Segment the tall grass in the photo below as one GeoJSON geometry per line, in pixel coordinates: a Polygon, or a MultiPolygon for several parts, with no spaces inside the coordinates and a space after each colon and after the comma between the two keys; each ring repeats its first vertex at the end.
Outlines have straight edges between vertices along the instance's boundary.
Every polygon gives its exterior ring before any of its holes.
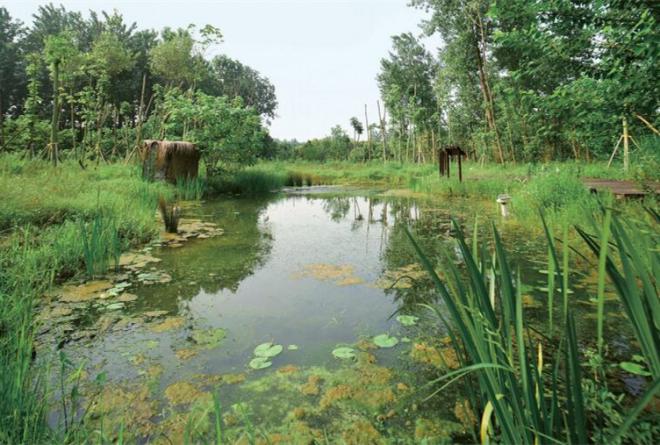
{"type": "Polygon", "coordinates": [[[115,220],[112,216],[108,215],[103,212],[98,212],[90,222],[79,221],[83,255],[87,278],[91,279],[97,276],[101,276],[107,273],[110,259],[112,261],[116,270],[118,268],[119,258],[123,249],[123,243],[120,237],[115,220]]]}
{"type": "Polygon", "coordinates": [[[198,200],[202,199],[206,191],[206,182],[204,178],[198,176],[194,178],[181,178],[176,181],[176,195],[179,200],[198,200]]]}
{"type": "MultiPolygon", "coordinates": [[[[500,442],[522,444],[555,443],[583,444],[589,442],[591,433],[583,385],[583,375],[574,319],[567,309],[560,338],[546,337],[533,331],[526,325],[521,294],[520,272],[513,271],[498,232],[493,226],[494,255],[488,255],[475,239],[469,249],[459,225],[454,222],[457,243],[465,270],[460,269],[448,254],[443,262],[446,280],[442,281],[410,232],[408,236],[422,264],[429,273],[443,305],[429,306],[445,326],[463,367],[432,383],[447,382],[438,391],[459,378],[464,378],[477,410],[482,413],[480,429],[482,444],[494,439],[500,442]],[[494,299],[489,288],[489,277],[496,280],[494,299]]],[[[642,351],[649,362],[657,360],[657,338],[652,337],[650,321],[658,314],[648,301],[648,306],[635,308],[640,311],[631,318],[647,345],[642,345],[642,351]]],[[[640,269],[642,261],[636,264],[630,260],[622,262],[629,274],[620,278],[620,299],[635,299],[639,292],[633,291],[641,272],[648,279],[651,269],[640,269]]],[[[619,441],[632,425],[644,406],[660,387],[660,380],[656,379],[626,419],[607,440],[619,441]]],[[[616,220],[612,235],[624,245],[627,234],[616,220]]],[[[586,237],[594,252],[601,252],[597,239],[586,237]]],[[[552,246],[548,261],[560,266],[552,246]]],[[[567,278],[568,272],[564,253],[562,257],[563,274],[567,278]]],[[[654,291],[649,281],[646,292],[654,291]]],[[[656,292],[650,295],[658,304],[656,292]]],[[[625,253],[632,255],[631,245],[625,253]]],[[[549,245],[553,246],[553,240],[548,238],[549,245]]]]}
{"type": "MultiPolygon", "coordinates": [[[[36,444],[58,442],[56,433],[48,428],[46,421],[48,370],[35,367],[33,342],[35,329],[33,316],[41,296],[53,284],[76,276],[84,272],[89,277],[104,274],[111,261],[117,261],[122,247],[149,240],[158,230],[154,215],[159,195],[172,196],[172,192],[167,185],[144,183],[135,167],[120,165],[107,165],[83,170],[74,162],[63,162],[56,170],[43,161],[25,161],[16,156],[4,155],[0,157],[0,232],[0,352],[0,444],[36,444]]],[[[47,367],[49,358],[45,357],[38,362],[47,367]]]]}

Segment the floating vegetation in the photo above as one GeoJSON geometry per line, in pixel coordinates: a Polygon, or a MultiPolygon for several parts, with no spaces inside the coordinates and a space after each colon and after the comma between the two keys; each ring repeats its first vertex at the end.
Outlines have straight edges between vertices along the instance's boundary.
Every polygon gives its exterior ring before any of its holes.
{"type": "Polygon", "coordinates": [[[226,330],[221,328],[211,328],[213,329],[198,330],[194,330],[191,335],[192,340],[201,348],[208,349],[212,349],[220,345],[221,341],[226,337],[226,330]]]}
{"type": "Polygon", "coordinates": [[[183,327],[185,321],[184,317],[174,316],[173,317],[169,317],[165,319],[161,322],[151,326],[151,329],[153,332],[160,333],[183,327]]]}
{"type": "Polygon", "coordinates": [[[300,279],[298,278],[310,277],[322,281],[330,281],[339,286],[347,286],[365,283],[363,279],[355,275],[354,268],[352,265],[337,265],[321,263],[317,263],[315,264],[309,264],[304,267],[303,271],[294,274],[294,278],[300,279]]]}
{"type": "Polygon", "coordinates": [[[163,260],[160,259],[145,253],[135,252],[128,252],[121,255],[118,263],[120,267],[133,271],[139,270],[143,268],[148,264],[161,262],[163,260]]]}
{"type": "Polygon", "coordinates": [[[137,275],[137,279],[146,285],[157,284],[155,283],[163,284],[168,283],[172,281],[172,277],[168,274],[164,272],[158,271],[154,271],[152,272],[140,273],[137,275]]]}
{"type": "Polygon", "coordinates": [[[299,349],[299,346],[294,344],[290,344],[292,345],[288,345],[287,350],[294,351],[299,349]]]}
{"type": "Polygon", "coordinates": [[[383,289],[388,289],[392,288],[397,289],[407,289],[412,287],[415,282],[426,278],[426,273],[417,262],[391,270],[387,270],[374,284],[375,287],[383,289]]]}
{"type": "Polygon", "coordinates": [[[448,346],[437,348],[426,343],[421,342],[417,343],[413,343],[411,351],[411,358],[417,362],[431,365],[438,368],[458,369],[459,365],[458,358],[454,349],[448,346]]]}
{"type": "Polygon", "coordinates": [[[391,336],[388,334],[381,334],[373,337],[373,343],[377,346],[381,348],[391,348],[397,345],[400,341],[395,337],[391,336]]]}
{"type": "Polygon", "coordinates": [[[332,355],[337,358],[340,359],[353,359],[356,357],[354,348],[349,347],[338,347],[332,351],[332,355]]]}
{"type": "Polygon", "coordinates": [[[201,399],[210,400],[211,396],[208,392],[200,391],[197,387],[186,381],[181,381],[172,384],[165,389],[165,395],[171,405],[188,405],[201,399]]]}
{"type": "Polygon", "coordinates": [[[396,317],[396,319],[401,325],[406,326],[412,326],[416,325],[419,319],[419,317],[411,315],[400,315],[396,317]]]}
{"type": "Polygon", "coordinates": [[[190,348],[184,348],[186,349],[182,349],[175,351],[175,355],[176,355],[178,359],[183,361],[188,360],[196,356],[200,352],[196,349],[190,348]]]}
{"type": "Polygon", "coordinates": [[[256,357],[271,358],[276,356],[280,354],[283,349],[282,345],[276,345],[271,342],[267,342],[257,346],[254,350],[254,354],[256,357]]]}
{"type": "Polygon", "coordinates": [[[74,303],[91,301],[98,298],[100,293],[113,287],[113,284],[109,281],[105,280],[103,281],[91,281],[78,286],[66,286],[62,288],[61,295],[59,299],[61,302],[74,303]]]}
{"type": "Polygon", "coordinates": [[[272,364],[268,357],[256,357],[249,362],[249,367],[256,370],[264,369],[270,367],[272,364]]]}

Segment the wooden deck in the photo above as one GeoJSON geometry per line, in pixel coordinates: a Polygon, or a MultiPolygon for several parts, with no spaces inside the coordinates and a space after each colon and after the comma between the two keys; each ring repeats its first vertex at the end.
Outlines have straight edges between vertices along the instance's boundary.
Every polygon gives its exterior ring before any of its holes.
{"type": "Polygon", "coordinates": [[[582,180],[586,187],[593,193],[608,191],[612,193],[617,199],[632,198],[641,198],[650,194],[660,194],[660,183],[658,182],[651,183],[647,185],[648,189],[644,189],[636,182],[628,180],[619,180],[592,178],[583,178],[582,180]]]}

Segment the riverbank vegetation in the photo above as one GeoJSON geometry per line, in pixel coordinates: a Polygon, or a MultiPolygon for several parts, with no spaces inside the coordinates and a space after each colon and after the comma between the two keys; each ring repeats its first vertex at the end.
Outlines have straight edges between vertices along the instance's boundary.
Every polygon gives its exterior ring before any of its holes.
{"type": "MultiPolygon", "coordinates": [[[[76,385],[84,365],[71,363],[63,354],[49,364],[35,357],[35,312],[43,296],[56,284],[97,279],[117,267],[122,252],[151,242],[161,230],[156,211],[174,201],[239,198],[300,186],[335,185],[369,189],[375,194],[428,200],[437,208],[456,198],[479,202],[486,215],[497,215],[495,200],[501,193],[512,196],[512,217],[485,222],[471,214],[445,231],[455,250],[425,250],[418,241],[426,235],[410,232],[389,242],[417,254],[435,288],[435,301],[419,301],[415,308],[435,314],[427,336],[447,335],[460,368],[441,367],[420,393],[438,394],[454,383],[468,399],[469,422],[461,438],[483,443],[656,443],[658,438],[657,406],[659,386],[658,229],[657,197],[653,192],[660,170],[657,18],[652,7],[641,1],[559,2],[413,0],[412,5],[427,11],[424,34],[441,36],[445,45],[434,54],[412,32],[395,36],[377,78],[382,100],[346,118],[347,130],[338,125],[325,137],[302,142],[272,139],[267,126],[276,117],[277,101],[273,84],[256,70],[224,55],[207,58],[207,49],[222,42],[221,30],[211,26],[146,31],[126,22],[119,12],[84,15],[51,5],[39,7],[31,26],[24,26],[0,6],[0,387],[0,443],[122,443],[124,427],[109,431],[78,412],[80,396],[76,385]],[[522,278],[500,237],[513,226],[544,238],[547,331],[527,319],[522,278]],[[154,183],[141,178],[142,141],[149,138],[193,141],[203,158],[200,178],[183,178],[175,184],[154,183]],[[595,339],[577,337],[570,296],[576,262],[596,270],[592,307],[597,327],[595,339]],[[605,304],[613,304],[611,289],[635,339],[625,360],[609,352],[604,338],[605,304]],[[588,177],[631,180],[649,195],[637,203],[618,203],[589,193],[582,180],[588,177]],[[437,151],[448,144],[464,148],[463,181],[438,176],[437,151]],[[49,425],[46,399],[63,403],[64,425],[49,425]],[[635,378],[636,394],[626,393],[615,383],[622,371],[635,378]]],[[[187,439],[221,441],[225,423],[217,395],[201,414],[191,408],[187,439]]],[[[249,441],[268,435],[243,418],[249,441]]],[[[387,418],[379,414],[381,432],[387,432],[387,418]]]]}

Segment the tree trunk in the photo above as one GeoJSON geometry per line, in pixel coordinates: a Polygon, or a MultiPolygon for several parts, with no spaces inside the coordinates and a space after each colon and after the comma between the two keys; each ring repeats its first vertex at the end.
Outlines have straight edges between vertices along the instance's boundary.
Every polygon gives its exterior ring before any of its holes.
{"type": "Polygon", "coordinates": [[[494,107],[494,103],[487,76],[486,61],[486,48],[485,33],[481,17],[477,14],[476,23],[479,29],[479,34],[474,29],[475,39],[475,49],[477,57],[477,65],[481,89],[484,100],[487,121],[489,128],[493,133],[495,137],[495,146],[500,163],[504,163],[504,159],[503,150],[501,144],[500,137],[496,122],[494,107]]]}
{"type": "Polygon", "coordinates": [[[383,163],[386,163],[386,158],[387,140],[385,128],[385,115],[386,111],[383,107],[383,113],[381,117],[381,110],[379,101],[377,101],[378,114],[380,123],[382,142],[383,163]]]}
{"type": "Polygon", "coordinates": [[[0,87],[0,151],[4,149],[5,141],[4,116],[3,105],[3,97],[2,90],[0,87]]]}
{"type": "Polygon", "coordinates": [[[372,152],[372,148],[371,133],[368,118],[367,109],[367,105],[366,103],[364,107],[365,109],[365,117],[367,136],[367,160],[371,161],[372,152]]]}
{"type": "Polygon", "coordinates": [[[54,166],[56,166],[58,161],[58,138],[59,116],[60,107],[59,102],[59,75],[60,61],[53,62],[53,107],[51,129],[49,149],[51,160],[54,166]]]}

